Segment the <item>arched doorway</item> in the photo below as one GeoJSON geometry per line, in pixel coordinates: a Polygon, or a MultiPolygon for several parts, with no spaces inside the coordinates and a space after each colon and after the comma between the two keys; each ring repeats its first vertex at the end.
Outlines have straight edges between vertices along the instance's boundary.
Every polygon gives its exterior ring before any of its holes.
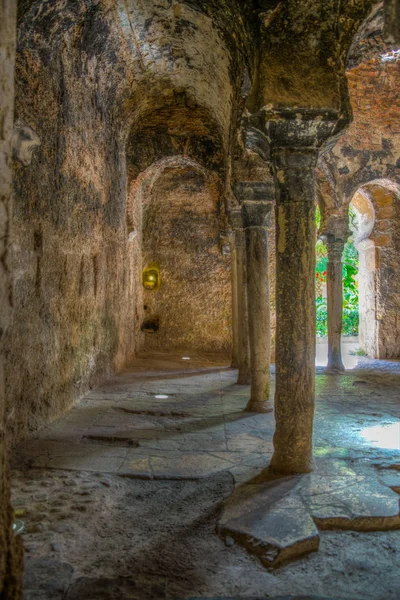
{"type": "Polygon", "coordinates": [[[374,242],[370,237],[375,221],[375,212],[371,201],[361,188],[357,191],[352,200],[349,207],[354,218],[350,218],[350,226],[353,231],[354,243],[359,254],[359,274],[358,279],[359,301],[359,342],[361,351],[371,356],[375,356],[376,340],[376,314],[375,291],[375,246],[374,242]]]}
{"type": "Polygon", "coordinates": [[[358,253],[354,245],[354,236],[348,225],[348,220],[352,223],[358,219],[352,205],[349,209],[349,217],[346,213],[330,214],[328,222],[321,222],[321,212],[317,205],[316,216],[316,224],[321,236],[317,239],[316,248],[315,287],[316,291],[316,332],[317,336],[316,357],[316,365],[327,367],[332,372],[340,372],[339,368],[352,369],[356,364],[359,344],[358,253]],[[332,333],[340,332],[341,359],[329,359],[329,326],[331,326],[331,344],[333,343],[332,333]],[[340,324],[335,319],[335,309],[338,305],[340,312],[340,324]],[[331,286],[331,296],[329,301],[329,286],[331,286]]]}
{"type": "Polygon", "coordinates": [[[359,276],[360,346],[370,358],[391,359],[400,357],[400,275],[398,269],[400,258],[400,250],[399,237],[396,225],[399,207],[399,186],[391,181],[382,179],[373,181],[363,185],[355,193],[349,205],[355,210],[354,235],[355,244],[359,254],[359,276]]]}
{"type": "Polygon", "coordinates": [[[138,236],[137,246],[140,250],[140,268],[135,270],[136,281],[140,288],[137,312],[140,329],[139,351],[164,351],[173,350],[229,353],[231,346],[231,302],[230,257],[225,255],[221,237],[224,221],[224,217],[218,178],[194,161],[183,157],[175,157],[162,160],[148,168],[133,185],[130,193],[133,212],[142,216],[136,225],[138,236]],[[154,289],[142,285],[141,273],[152,265],[159,276],[159,286],[154,289]]]}

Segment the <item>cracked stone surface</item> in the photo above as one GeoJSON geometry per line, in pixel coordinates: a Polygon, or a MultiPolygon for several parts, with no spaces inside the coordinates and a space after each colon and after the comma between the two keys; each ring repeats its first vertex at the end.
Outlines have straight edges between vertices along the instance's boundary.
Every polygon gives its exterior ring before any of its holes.
{"type": "Polygon", "coordinates": [[[365,476],[350,475],[338,477],[307,476],[301,486],[300,494],[315,522],[320,529],[347,529],[364,531],[371,530],[379,530],[400,528],[400,517],[399,496],[388,487],[378,481],[376,474],[372,472],[365,476]]]}
{"type": "Polygon", "coordinates": [[[374,531],[396,529],[400,528],[400,497],[386,485],[380,483],[374,471],[363,477],[350,471],[344,476],[310,474],[294,477],[287,477],[264,484],[246,484],[237,490],[225,505],[223,516],[218,525],[218,529],[221,535],[231,537],[259,558],[266,566],[275,567],[287,560],[298,558],[306,553],[318,550],[320,537],[317,529],[346,529],[358,531],[374,531]]]}
{"type": "Polygon", "coordinates": [[[189,366],[162,356],[141,362],[131,371],[122,373],[84,397],[73,410],[18,448],[15,457],[13,501],[18,518],[25,522],[24,541],[26,554],[25,598],[40,600],[87,597],[106,598],[136,599],[138,581],[145,598],[266,598],[321,598],[333,600],[397,600],[400,587],[400,533],[398,528],[400,465],[398,382],[400,370],[380,363],[378,370],[363,363],[363,368],[336,378],[318,373],[314,438],[315,471],[311,474],[268,481],[264,473],[272,454],[273,414],[244,413],[249,387],[235,385],[236,371],[196,360],[189,366]]]}
{"type": "Polygon", "coordinates": [[[223,516],[218,525],[219,532],[223,535],[232,537],[236,541],[258,557],[268,567],[275,567],[287,560],[298,557],[308,552],[319,550],[319,538],[318,531],[310,515],[307,511],[300,497],[287,491],[287,483],[291,487],[291,481],[265,486],[246,485],[239,489],[239,498],[234,496],[225,508],[223,516]]]}

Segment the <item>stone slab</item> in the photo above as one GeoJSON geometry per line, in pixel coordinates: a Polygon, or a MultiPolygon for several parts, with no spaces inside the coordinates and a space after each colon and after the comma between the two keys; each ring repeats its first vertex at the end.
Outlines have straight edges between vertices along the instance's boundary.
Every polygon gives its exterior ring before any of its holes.
{"type": "Polygon", "coordinates": [[[231,462],[215,456],[211,453],[193,452],[195,453],[166,453],[160,456],[154,456],[150,457],[150,464],[155,478],[162,479],[200,479],[227,469],[231,466],[231,462]]]}
{"type": "Polygon", "coordinates": [[[37,457],[33,464],[33,468],[41,468],[67,470],[78,471],[88,471],[110,473],[116,473],[123,462],[123,458],[119,457],[99,456],[89,456],[85,454],[83,455],[64,456],[52,457],[37,457]]]}
{"type": "Polygon", "coordinates": [[[233,496],[226,503],[222,517],[218,525],[218,531],[224,537],[231,537],[251,553],[255,555],[268,567],[274,567],[312,551],[316,551],[319,546],[319,534],[315,525],[299,496],[293,492],[297,490],[299,485],[299,478],[293,477],[273,481],[264,485],[246,485],[234,492],[233,496]]]}
{"type": "Polygon", "coordinates": [[[263,439],[255,434],[244,432],[236,435],[228,436],[227,439],[227,449],[230,451],[240,451],[248,453],[259,452],[273,452],[273,443],[271,437],[263,439]]]}
{"type": "Polygon", "coordinates": [[[118,475],[124,477],[128,477],[134,479],[153,479],[153,474],[150,465],[148,456],[133,454],[129,453],[124,460],[122,464],[118,470],[118,475]]]}
{"type": "Polygon", "coordinates": [[[80,456],[95,457],[124,457],[127,452],[127,448],[116,445],[106,444],[98,444],[88,441],[85,443],[80,442],[74,444],[49,440],[31,440],[23,446],[24,451],[31,457],[40,457],[44,458],[57,457],[80,456]]]}
{"type": "Polygon", "coordinates": [[[389,487],[394,491],[400,495],[400,464],[394,464],[389,467],[383,468],[378,471],[378,478],[381,483],[389,487]]]}
{"type": "Polygon", "coordinates": [[[318,550],[319,544],[319,533],[309,514],[305,511],[304,506],[298,498],[286,498],[272,507],[260,508],[233,521],[229,522],[220,530],[222,535],[229,536],[242,545],[251,553],[257,556],[266,567],[274,567],[310,552],[318,550]]]}
{"type": "Polygon", "coordinates": [[[315,522],[320,529],[345,529],[363,531],[388,530],[400,528],[400,515],[399,496],[387,486],[381,484],[372,471],[369,476],[323,477],[313,474],[303,477],[300,494],[315,522]]]}

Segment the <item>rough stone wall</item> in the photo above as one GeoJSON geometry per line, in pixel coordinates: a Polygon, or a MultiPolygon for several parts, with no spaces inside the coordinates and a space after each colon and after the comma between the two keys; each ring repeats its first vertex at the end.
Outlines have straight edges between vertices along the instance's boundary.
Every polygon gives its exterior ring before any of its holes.
{"type": "Polygon", "coordinates": [[[17,600],[21,597],[22,545],[14,536],[11,529],[13,516],[10,501],[10,480],[8,464],[8,436],[5,412],[3,336],[9,326],[11,317],[11,284],[10,267],[8,258],[10,235],[11,192],[11,156],[14,98],[14,75],[16,20],[16,2],[12,0],[2,0],[0,4],[0,168],[0,252],[1,256],[0,269],[0,396],[0,597],[5,600],[17,600]]]}
{"type": "Polygon", "coordinates": [[[379,6],[364,25],[355,39],[348,58],[348,69],[346,74],[353,115],[353,120],[347,129],[330,150],[322,155],[319,164],[319,184],[327,211],[341,212],[346,209],[357,189],[363,185],[377,179],[385,179],[400,184],[400,109],[398,101],[398,91],[400,80],[400,63],[395,60],[382,60],[381,56],[391,49],[382,41],[383,11],[379,6]]]}
{"type": "Polygon", "coordinates": [[[137,252],[134,248],[132,204],[126,205],[126,189],[150,167],[167,156],[185,156],[197,161],[205,168],[218,171],[222,186],[229,181],[229,152],[243,106],[242,85],[245,78],[255,81],[254,34],[262,28],[262,51],[269,59],[260,63],[258,88],[253,85],[257,108],[269,103],[339,107],[344,96],[339,72],[354,28],[372,2],[359,0],[336,9],[336,3],[319,0],[310,0],[306,8],[296,0],[279,4],[275,13],[264,12],[253,23],[252,0],[221,0],[199,1],[145,0],[20,0],[16,80],[17,88],[14,179],[15,187],[14,240],[11,259],[15,278],[15,324],[7,336],[7,383],[9,426],[14,437],[24,435],[60,414],[97,378],[119,368],[134,357],[140,318],[137,252]],[[291,51],[291,71],[281,71],[291,51]],[[321,21],[327,34],[321,37],[321,21]],[[309,85],[312,76],[318,85],[309,85]]]}
{"type": "Polygon", "coordinates": [[[6,340],[7,413],[10,431],[14,439],[28,434],[66,410],[91,384],[132,360],[141,337],[137,334],[140,321],[137,311],[141,288],[131,228],[134,221],[126,201],[128,185],[155,162],[167,156],[193,153],[211,157],[223,177],[230,140],[232,117],[235,112],[236,87],[242,79],[244,56],[249,50],[247,22],[236,18],[240,11],[236,3],[220,13],[217,1],[210,3],[156,1],[66,0],[20,2],[16,72],[16,114],[14,176],[15,202],[13,225],[12,267],[14,275],[15,320],[6,340]],[[170,116],[185,111],[186,128],[171,124],[170,116]],[[160,131],[165,131],[165,145],[160,131]]]}
{"type": "Polygon", "coordinates": [[[368,314],[361,317],[369,324],[365,342],[369,355],[379,358],[396,358],[400,356],[399,344],[400,324],[397,318],[400,308],[398,265],[400,258],[400,248],[398,238],[399,220],[400,148],[400,107],[398,101],[398,92],[400,81],[400,64],[394,60],[382,60],[382,56],[391,49],[382,41],[383,10],[379,5],[356,38],[350,53],[347,75],[351,105],[353,110],[353,121],[332,149],[321,157],[319,185],[325,206],[325,219],[334,214],[338,216],[346,213],[348,205],[360,189],[368,195],[375,212],[375,223],[370,239],[373,243],[373,249],[368,245],[368,259],[362,258],[374,270],[374,284],[368,276],[368,281],[361,282],[361,289],[368,290],[368,295],[375,294],[367,303],[369,307],[368,314]],[[372,314],[376,316],[376,323],[372,323],[372,314]]]}
{"type": "Polygon", "coordinates": [[[346,120],[349,116],[347,93],[345,82],[345,58],[355,32],[374,4],[373,0],[355,0],[350,3],[338,3],[331,0],[312,0],[308,1],[290,0],[284,2],[272,1],[260,4],[266,9],[259,11],[260,39],[259,84],[256,94],[252,94],[251,105],[258,108],[265,106],[310,107],[339,110],[346,120]]]}
{"type": "Polygon", "coordinates": [[[373,180],[382,178],[400,182],[400,107],[398,101],[398,90],[400,82],[400,66],[398,62],[384,62],[377,56],[348,71],[347,75],[354,120],[335,148],[334,153],[339,159],[338,170],[342,172],[345,184],[344,191],[346,195],[346,199],[354,193],[359,186],[373,180]]]}
{"type": "MultiPolygon", "coordinates": [[[[362,335],[361,344],[370,356],[383,359],[398,358],[400,354],[400,277],[398,273],[398,266],[400,258],[399,228],[400,210],[400,189],[391,189],[382,185],[373,184],[362,187],[362,194],[367,196],[374,210],[374,224],[371,234],[359,245],[360,261],[359,283],[360,291],[360,315],[361,319],[360,328],[362,335]]],[[[358,193],[356,193],[352,203],[356,205],[358,193]]]]}
{"type": "Polygon", "coordinates": [[[9,422],[14,438],[28,433],[60,414],[95,380],[120,367],[133,356],[134,344],[130,319],[132,308],[126,285],[125,170],[123,131],[119,115],[122,88],[121,75],[128,77],[122,55],[117,63],[118,40],[116,26],[102,3],[72,3],[63,11],[57,11],[57,3],[52,2],[41,6],[33,5],[19,28],[16,74],[16,117],[33,130],[41,142],[27,162],[16,152],[14,166],[14,201],[12,264],[14,279],[15,320],[7,338],[7,387],[9,422]]]}
{"type": "Polygon", "coordinates": [[[384,0],[385,16],[385,39],[389,42],[399,44],[400,42],[400,4],[399,0],[384,0]]]}
{"type": "Polygon", "coordinates": [[[221,249],[221,205],[219,184],[215,181],[207,181],[205,174],[193,168],[170,168],[164,170],[153,186],[149,195],[143,199],[143,268],[154,262],[160,266],[161,286],[158,291],[143,291],[144,318],[159,317],[159,330],[155,333],[144,334],[143,350],[165,350],[172,349],[210,351],[229,351],[231,347],[231,306],[230,261],[229,256],[223,256],[221,249]]]}

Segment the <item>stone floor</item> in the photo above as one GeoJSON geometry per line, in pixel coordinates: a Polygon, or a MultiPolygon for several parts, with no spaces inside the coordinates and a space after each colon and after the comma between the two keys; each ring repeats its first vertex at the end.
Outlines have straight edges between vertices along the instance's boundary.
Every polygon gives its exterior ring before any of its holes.
{"type": "MultiPolygon", "coordinates": [[[[358,336],[343,336],[341,341],[342,361],[346,369],[353,369],[357,364],[359,357],[357,354],[361,350],[358,336]]],[[[318,366],[326,367],[328,359],[328,342],[327,337],[317,338],[316,341],[316,359],[315,364],[318,366]]]]}
{"type": "Polygon", "coordinates": [[[170,598],[259,598],[298,597],[389,600],[400,599],[400,535],[399,504],[400,482],[400,364],[359,359],[359,367],[341,376],[327,376],[317,368],[314,450],[316,462],[313,474],[270,481],[265,471],[272,453],[273,413],[259,415],[243,412],[250,389],[235,385],[236,374],[219,356],[153,356],[136,362],[135,367],[116,376],[86,396],[73,410],[18,448],[16,453],[13,497],[17,520],[23,520],[26,552],[25,600],[170,598]]]}

